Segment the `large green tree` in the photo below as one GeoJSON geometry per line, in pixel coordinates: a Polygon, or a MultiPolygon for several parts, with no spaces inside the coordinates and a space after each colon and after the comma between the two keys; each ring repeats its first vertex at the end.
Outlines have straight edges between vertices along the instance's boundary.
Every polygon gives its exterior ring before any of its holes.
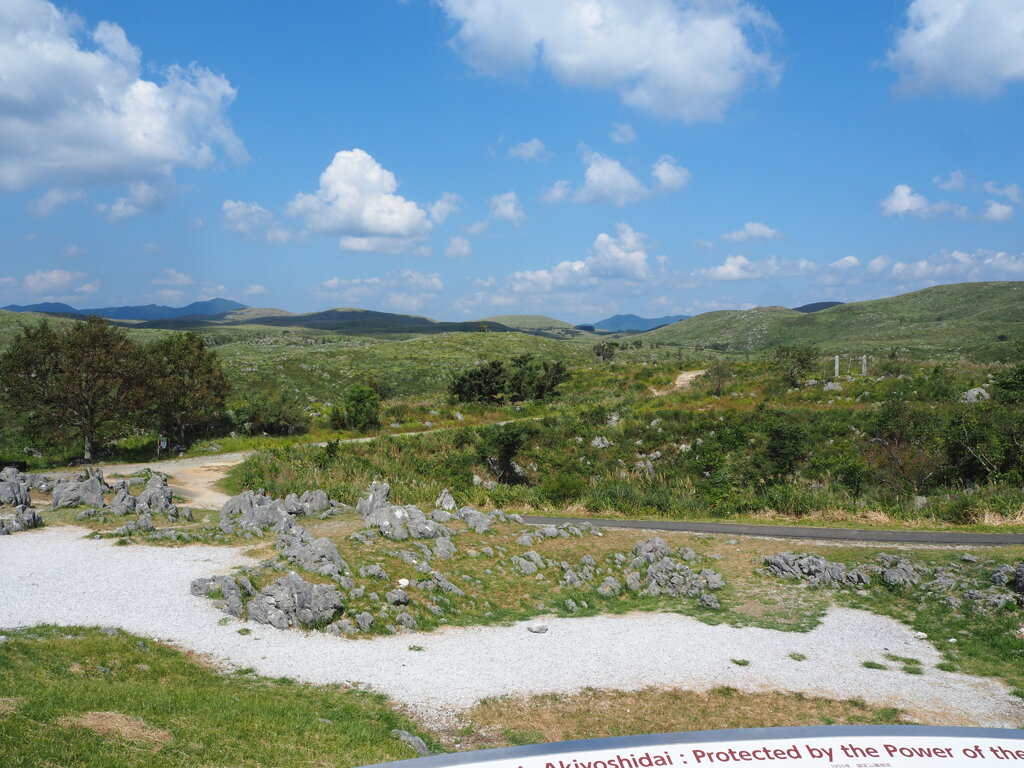
{"type": "Polygon", "coordinates": [[[148,360],[141,348],[120,329],[97,317],[91,317],[84,321],[56,329],[44,320],[37,325],[24,327],[0,359],[0,395],[9,409],[24,416],[29,430],[39,432],[56,441],[81,440],[84,460],[91,461],[102,444],[126,434],[143,420],[150,377],[148,360]]]}
{"type": "Polygon", "coordinates": [[[214,351],[208,348],[200,335],[189,332],[170,334],[148,345],[147,352],[152,369],[150,407],[154,425],[162,433],[171,436],[182,446],[198,433],[213,426],[223,414],[229,386],[218,357],[214,351]]]}

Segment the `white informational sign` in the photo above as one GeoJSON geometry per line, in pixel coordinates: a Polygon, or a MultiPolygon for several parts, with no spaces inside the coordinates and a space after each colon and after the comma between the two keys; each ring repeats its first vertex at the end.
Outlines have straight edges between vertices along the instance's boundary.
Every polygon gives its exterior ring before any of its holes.
{"type": "Polygon", "coordinates": [[[756,765],[784,768],[906,768],[982,766],[1024,766],[1024,731],[1014,730],[882,726],[877,728],[861,727],[787,728],[666,734],[647,737],[612,738],[436,756],[392,764],[425,768],[449,765],[464,768],[647,768],[756,765]]]}

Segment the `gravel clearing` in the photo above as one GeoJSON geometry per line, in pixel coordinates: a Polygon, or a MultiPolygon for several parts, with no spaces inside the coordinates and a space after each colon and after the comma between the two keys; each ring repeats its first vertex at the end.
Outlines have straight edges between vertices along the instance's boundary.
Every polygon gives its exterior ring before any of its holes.
{"type": "Polygon", "coordinates": [[[525,622],[506,627],[450,628],[439,632],[354,640],[247,624],[252,634],[238,635],[242,622],[219,623],[224,617],[208,600],[190,595],[189,586],[193,578],[229,572],[235,566],[253,564],[236,548],[191,545],[187,547],[116,546],[110,541],[85,539],[81,528],[61,527],[0,538],[0,629],[46,624],[115,626],[203,654],[224,665],[255,668],[262,676],[286,676],[314,683],[349,683],[376,690],[411,708],[428,725],[443,725],[484,697],[578,691],[585,687],[625,689],[664,686],[703,691],[723,684],[745,691],[783,690],[843,699],[858,697],[871,704],[900,707],[932,723],[1000,727],[1024,726],[1024,705],[999,681],[935,669],[941,657],[929,641],[915,639],[913,630],[891,619],[849,609],[833,609],[813,632],[806,633],[707,625],[681,615],[635,613],[622,616],[545,620],[547,633],[528,633],[525,622]],[[886,653],[920,659],[924,675],[906,675],[885,659],[886,653]],[[864,669],[864,660],[889,664],[888,671],[864,669]],[[738,667],[731,659],[747,659],[750,665],[738,667]],[[805,662],[789,658],[790,653],[805,654],[805,662]]]}

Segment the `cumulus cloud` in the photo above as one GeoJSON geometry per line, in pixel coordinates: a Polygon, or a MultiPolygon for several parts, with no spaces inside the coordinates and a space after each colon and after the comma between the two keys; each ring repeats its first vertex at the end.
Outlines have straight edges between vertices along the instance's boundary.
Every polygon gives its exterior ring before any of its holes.
{"type": "Polygon", "coordinates": [[[196,281],[190,276],[171,268],[164,269],[159,277],[153,279],[151,283],[155,285],[174,286],[186,286],[193,285],[196,281]]]}
{"type": "Polygon", "coordinates": [[[883,255],[873,258],[868,264],[867,269],[869,273],[876,274],[883,272],[891,265],[892,261],[889,257],[883,255]]]}
{"type": "Polygon", "coordinates": [[[459,195],[445,191],[439,199],[430,206],[430,217],[433,222],[439,224],[444,222],[452,214],[459,212],[462,199],[459,195]]]}
{"type": "Polygon", "coordinates": [[[108,219],[115,222],[126,218],[133,217],[141,213],[156,210],[166,201],[170,194],[170,190],[167,185],[159,186],[141,181],[130,183],[129,188],[129,195],[117,198],[113,204],[97,204],[96,210],[107,215],[108,219]]]}
{"type": "Polygon", "coordinates": [[[668,155],[662,155],[652,168],[652,172],[658,188],[665,191],[671,191],[683,188],[690,181],[691,175],[689,169],[678,166],[674,158],[668,155]]]}
{"type": "Polygon", "coordinates": [[[955,191],[964,190],[966,183],[966,175],[964,171],[960,170],[956,170],[951,172],[945,180],[940,176],[933,177],[933,184],[940,189],[946,191],[955,191]]]}
{"type": "Polygon", "coordinates": [[[274,244],[284,244],[301,237],[300,233],[294,232],[281,227],[273,214],[257,204],[233,200],[225,200],[222,205],[223,223],[224,228],[240,235],[247,240],[261,240],[274,244]]]}
{"type": "Polygon", "coordinates": [[[489,201],[492,219],[503,221],[508,221],[518,225],[525,220],[526,216],[520,204],[517,194],[513,190],[505,193],[497,195],[491,197],[489,201]]]}
{"type": "Polygon", "coordinates": [[[567,199],[571,193],[571,185],[569,181],[565,180],[560,180],[555,182],[552,186],[545,191],[541,198],[543,202],[552,203],[558,203],[567,199]]]}
{"type": "Polygon", "coordinates": [[[40,197],[29,203],[29,210],[36,217],[43,218],[49,215],[59,208],[69,203],[85,199],[85,193],[80,190],[67,190],[59,187],[50,189],[40,197]]]}
{"type": "Polygon", "coordinates": [[[607,202],[618,207],[643,200],[658,192],[668,192],[680,189],[688,183],[692,175],[689,170],[678,165],[673,157],[663,154],[652,167],[652,186],[648,187],[616,159],[594,152],[584,152],[583,159],[585,167],[583,184],[573,192],[570,182],[563,180],[557,181],[542,196],[542,200],[549,203],[558,203],[567,200],[583,204],[607,202]]]}
{"type": "Polygon", "coordinates": [[[183,304],[186,295],[183,290],[172,288],[168,288],[155,291],[157,299],[169,305],[179,305],[183,304]]]}
{"type": "MultiPolygon", "coordinates": [[[[194,63],[188,67],[173,66],[157,70],[155,80],[143,79],[142,52],[129,42],[122,28],[104,20],[88,31],[81,20],[44,0],[8,0],[0,5],[0,102],[4,105],[0,119],[0,188],[15,190],[49,183],[60,188],[168,179],[176,166],[203,168],[213,163],[219,149],[238,161],[246,158],[243,146],[230,126],[226,112],[236,94],[228,80],[194,63]]],[[[111,210],[130,210],[130,200],[120,207],[115,203],[111,210]]]]}
{"type": "Polygon", "coordinates": [[[887,216],[901,216],[910,215],[923,219],[934,218],[948,213],[958,218],[967,218],[967,210],[965,206],[952,204],[947,201],[938,201],[933,203],[906,184],[897,184],[890,195],[881,201],[882,213],[887,216]]]}
{"type": "Polygon", "coordinates": [[[338,152],[320,178],[319,189],[314,194],[300,193],[287,205],[287,213],[303,220],[308,232],[339,237],[339,247],[345,250],[384,252],[403,252],[419,244],[429,235],[432,225],[426,211],[416,203],[396,194],[398,183],[395,176],[366,152],[358,148],[338,152]]]}
{"type": "Polygon", "coordinates": [[[831,268],[839,270],[849,270],[859,267],[861,262],[856,256],[851,255],[836,260],[830,263],[831,268]]]}
{"type": "Polygon", "coordinates": [[[547,159],[549,154],[543,142],[538,138],[534,138],[528,141],[510,147],[508,151],[508,156],[515,158],[527,160],[540,160],[547,159]]]}
{"type": "Polygon", "coordinates": [[[473,236],[478,236],[488,229],[491,223],[487,220],[482,220],[471,223],[467,228],[467,233],[473,236]]]}
{"type": "Polygon", "coordinates": [[[981,218],[987,221],[998,222],[1002,222],[1008,220],[1013,215],[1013,208],[1011,205],[1003,204],[993,200],[987,200],[985,211],[981,214],[981,218]]]}
{"type": "Polygon", "coordinates": [[[989,181],[982,185],[985,192],[989,194],[1004,197],[1014,203],[1019,203],[1022,201],[1020,187],[1016,184],[1008,184],[1001,186],[995,182],[989,181]]]}
{"type": "Polygon", "coordinates": [[[40,269],[28,274],[19,282],[11,278],[5,278],[5,287],[19,287],[24,291],[32,295],[35,299],[51,300],[66,299],[76,294],[81,295],[89,295],[95,293],[101,285],[100,281],[95,279],[87,281],[84,273],[59,269],[45,270],[40,269]]]}
{"type": "Polygon", "coordinates": [[[726,257],[723,263],[714,267],[697,269],[694,273],[708,280],[719,281],[729,281],[759,279],[769,277],[805,275],[813,273],[817,268],[815,264],[805,259],[794,261],[782,261],[773,256],[763,260],[752,260],[743,255],[731,255],[726,257]]]}
{"type": "Polygon", "coordinates": [[[466,61],[477,70],[492,75],[531,69],[539,63],[561,82],[575,86],[617,90],[624,104],[687,122],[719,119],[744,90],[762,81],[774,86],[781,71],[761,41],[777,27],[769,15],[744,0],[566,0],[555,4],[542,0],[439,0],[441,6],[459,28],[452,43],[466,61]]]}
{"type": "Polygon", "coordinates": [[[370,278],[347,278],[333,277],[324,281],[313,290],[317,297],[353,307],[384,306],[404,312],[419,310],[445,289],[440,275],[434,273],[426,274],[405,268],[370,278]]]}
{"type": "Polygon", "coordinates": [[[636,140],[637,136],[636,132],[632,125],[627,123],[613,123],[612,130],[609,137],[615,142],[623,144],[630,143],[636,140]]]}
{"type": "Polygon", "coordinates": [[[783,238],[782,233],[760,222],[747,222],[742,229],[726,233],[720,236],[720,239],[731,242],[747,242],[763,240],[774,240],[783,238]]]}
{"type": "Polygon", "coordinates": [[[259,284],[248,284],[243,291],[243,294],[247,296],[254,296],[266,294],[267,290],[266,286],[259,284]]]}
{"type": "Polygon", "coordinates": [[[444,254],[446,258],[455,259],[468,258],[471,254],[472,248],[469,240],[458,236],[454,236],[449,238],[444,254]]]}
{"type": "Polygon", "coordinates": [[[887,53],[886,64],[899,74],[898,88],[910,92],[948,90],[958,94],[988,96],[997,95],[1006,84],[1024,80],[1024,4],[1017,0],[913,0],[908,7],[905,27],[899,31],[894,47],[887,53]]]}

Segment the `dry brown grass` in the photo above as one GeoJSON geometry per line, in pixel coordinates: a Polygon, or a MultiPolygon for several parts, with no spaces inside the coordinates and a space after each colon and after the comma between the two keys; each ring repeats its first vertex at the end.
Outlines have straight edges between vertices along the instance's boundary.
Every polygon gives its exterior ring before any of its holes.
{"type": "Polygon", "coordinates": [[[140,719],[123,713],[107,711],[108,712],[88,712],[76,717],[64,717],[59,720],[60,725],[67,728],[83,728],[106,737],[115,737],[134,742],[159,746],[169,742],[174,738],[170,732],[150,726],[140,719]]]}
{"type": "Polygon", "coordinates": [[[743,693],[731,688],[718,688],[702,693],[672,689],[649,688],[641,691],[586,690],[572,695],[547,694],[524,699],[506,698],[486,700],[470,710],[467,719],[469,725],[457,734],[447,734],[445,738],[457,740],[463,748],[495,746],[532,742],[547,742],[651,733],[755,727],[871,723],[908,723],[903,713],[895,709],[873,707],[857,700],[840,701],[788,693],[743,693]]]}
{"type": "Polygon", "coordinates": [[[24,698],[0,698],[0,716],[12,714],[17,710],[18,706],[24,702],[24,698]]]}

